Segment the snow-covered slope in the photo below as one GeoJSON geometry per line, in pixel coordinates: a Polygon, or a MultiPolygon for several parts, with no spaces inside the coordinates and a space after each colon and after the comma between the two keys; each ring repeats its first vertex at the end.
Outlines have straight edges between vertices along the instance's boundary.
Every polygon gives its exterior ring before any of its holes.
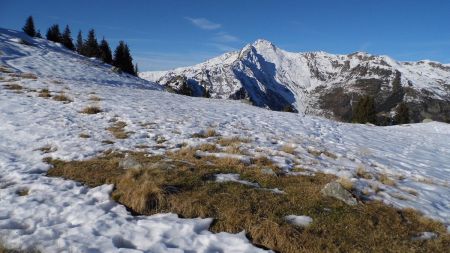
{"type": "Polygon", "coordinates": [[[398,62],[387,56],[376,56],[361,52],[345,55],[334,55],[323,52],[293,53],[282,50],[266,40],[258,40],[252,44],[245,46],[242,50],[224,54],[208,61],[191,67],[181,68],[165,72],[149,72],[139,73],[142,78],[170,86],[176,90],[180,89],[180,76],[185,78],[187,84],[194,90],[193,95],[200,96],[207,93],[214,98],[248,99],[255,105],[276,110],[294,109],[300,112],[327,116],[348,121],[351,117],[352,105],[364,94],[376,96],[377,112],[389,114],[399,102],[405,101],[410,105],[414,122],[428,117],[446,121],[450,119],[450,66],[429,61],[409,62],[398,62]],[[396,77],[398,81],[397,88],[395,83],[396,77]]]}
{"type": "Polygon", "coordinates": [[[44,173],[49,166],[41,161],[46,156],[64,159],[82,159],[94,156],[107,149],[135,150],[137,145],[149,146],[144,151],[151,153],[162,153],[168,150],[176,150],[180,144],[196,145],[210,140],[191,136],[211,126],[222,136],[248,136],[251,141],[241,148],[248,154],[267,156],[288,172],[297,167],[314,172],[326,172],[349,178],[369,198],[381,200],[399,207],[410,207],[418,209],[427,215],[450,225],[450,125],[436,122],[388,127],[339,123],[318,117],[271,111],[234,101],[187,97],[142,87],[154,88],[152,84],[138,79],[109,72],[110,67],[84,59],[44,40],[33,40],[17,32],[1,30],[0,35],[0,189],[0,238],[9,246],[21,247],[36,246],[42,252],[260,252],[264,251],[251,245],[244,234],[212,233],[207,230],[212,219],[180,219],[174,214],[161,214],[150,216],[133,216],[123,207],[113,202],[109,196],[112,186],[103,186],[91,189],[71,181],[45,177],[44,173]],[[127,122],[126,131],[133,132],[128,139],[115,139],[114,143],[104,142],[114,137],[106,129],[113,119],[127,122]],[[67,104],[39,97],[38,90],[47,88],[54,94],[63,91],[74,101],[67,104]],[[382,184],[375,179],[356,178],[357,170],[362,168],[372,175],[382,174],[397,182],[392,186],[382,184]],[[104,112],[92,115],[81,114],[80,110],[89,105],[98,105],[104,112]],[[9,90],[3,85],[15,83],[24,87],[19,91],[9,90]],[[294,147],[295,155],[283,152],[285,144],[294,147]],[[44,154],[38,149],[50,145],[54,152],[44,154]],[[18,44],[18,37],[22,37],[34,45],[18,44]],[[34,74],[36,78],[19,77],[24,71],[34,74]],[[20,196],[16,193],[23,189],[28,189],[28,195],[20,196]],[[80,138],[81,133],[90,134],[90,139],[80,138]],[[89,100],[94,93],[101,101],[89,100]],[[158,141],[162,138],[166,140],[162,146],[158,141]],[[378,187],[379,191],[373,191],[371,185],[378,187]]]}

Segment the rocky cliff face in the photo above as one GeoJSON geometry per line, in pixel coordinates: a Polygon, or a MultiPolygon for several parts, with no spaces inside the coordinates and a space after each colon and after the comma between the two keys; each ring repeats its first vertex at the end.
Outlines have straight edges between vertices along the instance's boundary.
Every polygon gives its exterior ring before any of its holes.
{"type": "Polygon", "coordinates": [[[410,110],[410,117],[413,122],[419,122],[426,118],[442,121],[450,122],[450,65],[430,61],[408,62],[398,62],[387,56],[376,56],[361,52],[345,55],[335,55],[322,52],[298,53],[287,52],[264,40],[258,40],[239,51],[231,52],[197,65],[164,72],[145,72],[140,74],[142,78],[157,82],[185,95],[204,96],[220,99],[249,100],[253,105],[270,109],[297,112],[323,116],[343,121],[351,121],[354,108],[360,98],[366,94],[375,98],[375,107],[380,124],[389,124],[399,103],[405,102],[410,110]]]}

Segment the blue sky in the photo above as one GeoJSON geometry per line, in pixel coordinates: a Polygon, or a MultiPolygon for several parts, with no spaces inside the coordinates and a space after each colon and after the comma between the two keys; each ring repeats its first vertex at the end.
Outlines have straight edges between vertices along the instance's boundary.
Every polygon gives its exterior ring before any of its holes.
{"type": "Polygon", "coordinates": [[[141,71],[148,70],[163,70],[198,63],[228,51],[237,49],[260,38],[269,40],[279,47],[289,51],[326,51],[332,53],[346,54],[356,51],[364,51],[374,54],[387,54],[398,60],[413,60],[430,59],[450,64],[450,1],[442,0],[390,0],[318,0],[314,1],[286,0],[194,0],[102,1],[98,0],[44,1],[1,0],[0,9],[0,26],[15,29],[21,29],[27,16],[33,15],[36,25],[43,35],[51,24],[58,23],[62,27],[69,23],[74,37],[79,29],[86,33],[89,28],[95,28],[99,40],[104,35],[113,48],[121,38],[129,44],[134,58],[138,63],[141,71]]]}

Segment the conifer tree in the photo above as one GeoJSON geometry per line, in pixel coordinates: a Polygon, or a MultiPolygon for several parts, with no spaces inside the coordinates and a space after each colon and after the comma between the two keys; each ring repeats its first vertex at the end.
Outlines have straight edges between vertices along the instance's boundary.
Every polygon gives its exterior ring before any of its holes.
{"type": "Polygon", "coordinates": [[[83,45],[84,47],[83,41],[82,34],[81,30],[80,30],[77,36],[76,46],[76,50],[79,54],[83,55],[83,45]]]}
{"type": "Polygon", "coordinates": [[[104,62],[108,64],[112,64],[113,60],[112,59],[112,53],[109,45],[107,41],[103,38],[101,42],[100,43],[99,49],[100,53],[100,57],[102,60],[104,62]]]}
{"type": "Polygon", "coordinates": [[[367,96],[363,96],[358,102],[355,108],[353,113],[353,117],[352,121],[356,123],[367,123],[367,122],[375,124],[376,122],[376,115],[374,101],[373,97],[367,96]]]}
{"type": "Polygon", "coordinates": [[[132,59],[128,46],[124,41],[120,41],[114,53],[114,58],[113,65],[117,67],[123,71],[124,72],[134,75],[136,75],[132,61],[132,59]]]}
{"type": "Polygon", "coordinates": [[[84,41],[83,51],[83,55],[87,56],[88,57],[100,57],[100,53],[98,43],[96,38],[94,29],[92,29],[88,32],[88,36],[85,42],[84,41]]]}
{"type": "Polygon", "coordinates": [[[397,124],[405,124],[410,123],[409,113],[409,109],[405,102],[403,102],[399,104],[396,109],[396,113],[394,117],[394,123],[397,124]]]}
{"type": "Polygon", "coordinates": [[[48,40],[56,42],[60,42],[61,44],[62,38],[59,28],[59,25],[56,24],[52,26],[48,29],[46,36],[48,40]]]}
{"type": "Polygon", "coordinates": [[[134,67],[134,72],[137,77],[138,75],[139,69],[138,68],[138,64],[136,63],[134,67]]]}
{"type": "Polygon", "coordinates": [[[41,36],[40,30],[38,30],[35,37],[38,38],[42,38],[42,34],[41,36]]]}
{"type": "Polygon", "coordinates": [[[73,51],[75,50],[75,47],[72,41],[71,33],[70,29],[68,25],[66,25],[65,29],[62,36],[62,44],[67,48],[73,51]]]}
{"type": "Polygon", "coordinates": [[[33,19],[32,16],[29,16],[27,19],[25,24],[23,28],[22,29],[25,33],[32,37],[34,37],[36,36],[36,32],[33,19]]]}

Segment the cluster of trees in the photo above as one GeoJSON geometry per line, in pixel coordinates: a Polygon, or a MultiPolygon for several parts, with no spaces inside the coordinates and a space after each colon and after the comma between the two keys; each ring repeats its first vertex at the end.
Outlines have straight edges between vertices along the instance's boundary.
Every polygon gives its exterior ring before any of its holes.
{"type": "MultiPolygon", "coordinates": [[[[353,115],[352,120],[355,123],[367,123],[378,124],[376,111],[375,106],[374,98],[370,96],[363,96],[358,102],[355,107],[353,111],[353,115]]],[[[398,104],[395,110],[395,115],[393,119],[392,124],[405,124],[410,123],[409,109],[406,103],[402,102],[403,103],[398,104]]]]}
{"type": "MultiPolygon", "coordinates": [[[[112,65],[124,72],[130,74],[137,76],[138,70],[137,64],[133,66],[133,60],[128,46],[124,41],[120,41],[118,46],[116,48],[113,56],[109,43],[103,38],[98,44],[94,29],[91,29],[88,33],[87,37],[84,41],[80,30],[78,33],[76,43],[74,44],[69,26],[67,25],[62,33],[60,32],[59,25],[55,24],[48,29],[46,35],[47,40],[48,40],[60,43],[67,48],[87,57],[94,57],[100,59],[104,62],[112,65]]],[[[40,30],[36,31],[32,16],[29,16],[23,28],[23,31],[30,36],[41,38],[40,30]]]]}

